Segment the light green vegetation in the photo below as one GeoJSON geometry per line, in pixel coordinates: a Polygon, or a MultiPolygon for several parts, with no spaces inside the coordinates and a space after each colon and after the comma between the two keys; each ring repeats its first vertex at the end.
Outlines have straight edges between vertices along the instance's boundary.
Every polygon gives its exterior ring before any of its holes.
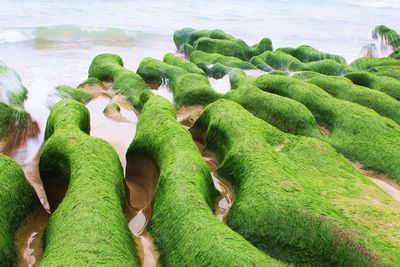
{"type": "Polygon", "coordinates": [[[272,51],[272,43],[270,39],[264,38],[258,43],[252,46],[247,45],[243,40],[234,37],[220,30],[197,30],[190,28],[186,28],[175,31],[173,39],[178,50],[188,55],[189,55],[194,51],[198,50],[209,53],[216,53],[227,56],[231,56],[239,58],[243,60],[247,60],[266,51],[272,51]]]}
{"type": "Polygon", "coordinates": [[[174,107],[166,100],[159,96],[154,96],[149,92],[143,92],[141,99],[145,103],[137,127],[136,136],[128,150],[127,155],[144,154],[154,159],[160,171],[157,188],[153,200],[152,216],[147,227],[155,241],[160,257],[160,266],[278,266],[277,262],[260,251],[224,224],[219,221],[214,214],[214,198],[217,194],[208,168],[196,146],[189,132],[177,122],[174,107]]]}
{"type": "Polygon", "coordinates": [[[384,25],[378,25],[373,31],[372,35],[374,39],[376,39],[380,38],[384,40],[385,40],[386,43],[392,46],[396,49],[396,48],[400,47],[400,36],[397,32],[392,29],[389,28],[384,25]]]}
{"type": "MultiPolygon", "coordinates": [[[[226,100],[219,100],[207,106],[192,129],[195,134],[204,133],[207,147],[217,153],[221,163],[217,173],[227,178],[236,186],[236,198],[228,216],[228,225],[260,249],[273,256],[286,262],[301,266],[396,266],[400,264],[400,235],[400,203],[390,197],[352,167],[348,161],[325,142],[312,138],[286,134],[252,115],[236,103],[226,100]]],[[[278,80],[285,77],[272,76],[278,80]]],[[[294,91],[293,86],[287,90],[294,91]]]]}
{"type": "Polygon", "coordinates": [[[145,82],[141,78],[141,77],[134,72],[124,68],[122,59],[118,55],[112,54],[100,54],[95,57],[92,62],[90,66],[88,74],[89,78],[96,78],[101,81],[108,81],[113,82],[113,89],[117,94],[121,94],[126,96],[128,100],[132,103],[135,108],[138,104],[138,100],[140,93],[144,90],[148,88],[145,82]]]}
{"type": "Polygon", "coordinates": [[[22,83],[20,76],[12,69],[5,65],[0,61],[0,102],[8,104],[12,106],[18,106],[22,107],[23,103],[27,96],[28,91],[27,90],[22,83]]]}
{"type": "Polygon", "coordinates": [[[376,90],[380,91],[400,101],[400,81],[396,79],[391,77],[381,76],[375,75],[371,73],[363,71],[359,71],[353,72],[344,76],[349,79],[354,83],[358,85],[367,87],[376,90]]]}
{"type": "Polygon", "coordinates": [[[85,104],[91,100],[92,99],[91,95],[85,92],[78,87],[76,89],[66,85],[60,85],[55,88],[57,95],[58,96],[63,99],[73,99],[81,103],[85,104]]]}
{"type": "Polygon", "coordinates": [[[366,167],[383,173],[400,183],[400,155],[398,152],[400,149],[400,127],[397,123],[378,114],[374,111],[370,109],[357,104],[335,98],[317,86],[309,83],[292,78],[275,75],[262,75],[255,79],[254,85],[263,90],[272,93],[291,98],[305,105],[313,114],[319,126],[324,127],[329,130],[329,134],[324,139],[342,153],[352,160],[361,162],[366,167]]]}
{"type": "Polygon", "coordinates": [[[315,119],[311,112],[302,104],[294,100],[274,94],[263,91],[254,86],[248,85],[243,85],[236,89],[229,92],[225,95],[225,98],[236,102],[256,116],[266,121],[272,125],[285,132],[302,135],[313,136],[320,136],[315,119]]]}
{"type": "MultiPolygon", "coordinates": [[[[67,183],[68,187],[65,197],[51,216],[43,237],[43,256],[39,266],[140,266],[133,239],[126,223],[123,211],[124,196],[123,171],[117,154],[111,146],[101,139],[90,137],[88,134],[90,130],[90,122],[89,113],[85,106],[74,100],[68,99],[59,102],[53,107],[47,122],[45,134],[46,142],[40,158],[40,173],[46,191],[51,187],[67,183]]],[[[49,207],[53,209],[51,202],[49,207]]]]}
{"type": "Polygon", "coordinates": [[[305,63],[311,62],[314,61],[319,61],[325,59],[332,59],[341,64],[346,64],[346,60],[341,56],[329,53],[323,52],[320,51],[310,46],[306,45],[302,45],[296,48],[289,48],[291,47],[281,48],[280,48],[276,50],[282,51],[295,57],[301,61],[305,63]]]}
{"type": "MultiPolygon", "coordinates": [[[[336,98],[353,102],[371,108],[381,115],[389,118],[400,124],[400,102],[386,94],[363,86],[355,85],[347,78],[339,76],[328,76],[316,73],[311,73],[315,76],[304,80],[309,83],[314,84],[321,88],[336,98]]],[[[304,75],[302,73],[293,75],[293,78],[299,77],[303,79],[304,75]]]]}
{"type": "Polygon", "coordinates": [[[12,159],[4,155],[0,155],[0,211],[0,260],[1,266],[8,267],[16,266],[17,262],[17,254],[14,241],[16,231],[18,227],[22,222],[25,217],[32,209],[34,203],[37,198],[35,192],[28,181],[19,165],[12,159]]]}
{"type": "Polygon", "coordinates": [[[151,58],[144,58],[140,64],[137,73],[147,82],[154,82],[161,83],[163,79],[167,79],[174,96],[174,102],[177,107],[188,106],[196,104],[201,105],[206,105],[221,97],[211,86],[206,76],[196,73],[191,73],[179,67],[167,64],[158,60],[151,58]]]}

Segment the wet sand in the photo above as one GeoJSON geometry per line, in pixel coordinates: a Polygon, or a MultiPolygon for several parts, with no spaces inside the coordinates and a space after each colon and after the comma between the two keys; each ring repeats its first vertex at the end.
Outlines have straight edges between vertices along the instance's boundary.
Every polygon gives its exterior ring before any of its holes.
{"type": "Polygon", "coordinates": [[[377,185],[384,191],[395,199],[400,202],[400,186],[394,182],[394,181],[387,177],[374,171],[365,169],[363,165],[364,164],[362,164],[358,162],[351,162],[352,165],[357,169],[365,176],[372,181],[377,185]]]}
{"type": "MultiPolygon", "coordinates": [[[[211,152],[206,150],[202,136],[191,132],[195,143],[203,157],[209,168],[213,181],[215,187],[220,194],[215,200],[216,204],[216,210],[215,215],[221,222],[226,223],[229,210],[233,203],[235,197],[234,188],[227,180],[222,177],[218,175],[217,171],[219,163],[215,154],[211,152]]],[[[201,114],[204,109],[205,108],[199,105],[195,105],[181,108],[182,109],[177,110],[177,119],[180,124],[189,130],[192,127],[201,114]]]]}
{"type": "Polygon", "coordinates": [[[125,180],[126,202],[125,214],[129,228],[135,237],[139,255],[143,266],[146,267],[156,266],[158,261],[159,255],[150,234],[145,230],[147,223],[151,216],[152,201],[157,185],[159,174],[158,168],[152,159],[143,155],[132,155],[127,158],[127,164],[125,180]]]}

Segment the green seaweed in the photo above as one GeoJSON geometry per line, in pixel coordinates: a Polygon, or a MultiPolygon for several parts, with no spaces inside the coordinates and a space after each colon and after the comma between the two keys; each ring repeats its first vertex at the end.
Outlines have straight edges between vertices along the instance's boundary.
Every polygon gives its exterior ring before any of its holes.
{"type": "Polygon", "coordinates": [[[16,266],[17,262],[17,254],[14,241],[15,239],[15,233],[25,217],[32,209],[33,205],[37,199],[35,192],[25,176],[19,165],[12,159],[6,156],[0,154],[0,170],[1,168],[0,178],[0,259],[1,266],[8,267],[16,266]]]}
{"type": "Polygon", "coordinates": [[[375,75],[371,73],[363,71],[356,71],[345,75],[346,78],[350,79],[353,83],[358,85],[367,87],[376,90],[380,91],[400,101],[400,81],[394,78],[390,77],[381,76],[375,75]]]}
{"type": "Polygon", "coordinates": [[[219,100],[207,106],[192,129],[195,135],[205,133],[206,146],[218,154],[221,164],[217,172],[229,179],[236,187],[236,198],[228,216],[228,225],[260,249],[281,260],[301,266],[397,266],[400,262],[399,250],[400,246],[398,233],[399,229],[400,204],[382,191],[374,184],[352,167],[350,163],[329,145],[316,139],[286,134],[250,114],[239,105],[229,100],[219,100]]]}
{"type": "Polygon", "coordinates": [[[138,124],[135,138],[128,149],[127,156],[135,154],[144,154],[154,159],[160,170],[157,187],[152,203],[152,215],[147,227],[153,238],[160,254],[160,266],[278,266],[277,262],[261,252],[224,224],[219,221],[213,213],[214,207],[213,197],[215,197],[216,193],[210,173],[189,132],[177,122],[174,108],[168,101],[159,96],[153,96],[148,92],[144,92],[141,98],[144,104],[138,124]]]}
{"type": "Polygon", "coordinates": [[[395,59],[400,60],[400,47],[399,47],[389,55],[390,58],[394,58],[395,59]]]}
{"type": "MultiPolygon", "coordinates": [[[[337,76],[329,76],[318,74],[304,81],[318,86],[336,98],[353,102],[372,109],[381,115],[389,118],[400,124],[400,102],[384,93],[361,86],[355,85],[348,78],[337,76]]],[[[297,78],[296,73],[292,78],[297,78]]]]}
{"type": "Polygon", "coordinates": [[[85,104],[89,102],[92,98],[93,97],[89,94],[80,89],[80,87],[76,88],[76,89],[66,85],[60,85],[55,88],[56,91],[58,96],[63,99],[70,98],[68,99],[73,99],[83,104],[85,104]]]}
{"type": "Polygon", "coordinates": [[[198,67],[193,63],[189,61],[187,61],[182,58],[171,53],[168,53],[164,56],[163,61],[164,62],[167,64],[179,67],[185,70],[190,73],[194,73],[202,75],[205,75],[204,71],[198,67]]]}
{"type": "Polygon", "coordinates": [[[15,71],[4,64],[0,60],[0,102],[3,102],[12,106],[22,107],[25,100],[27,96],[28,92],[24,85],[22,83],[20,76],[15,71]]]}
{"type": "Polygon", "coordinates": [[[341,64],[347,64],[345,59],[341,56],[329,53],[323,52],[320,51],[310,46],[306,45],[302,45],[296,48],[289,48],[291,47],[281,48],[280,48],[276,50],[282,51],[295,57],[301,61],[305,63],[311,62],[314,61],[319,61],[325,59],[331,59],[341,64]]]}
{"type": "Polygon", "coordinates": [[[327,128],[331,133],[323,139],[352,160],[361,162],[366,167],[383,173],[399,183],[400,183],[400,155],[398,152],[400,148],[400,126],[393,121],[378,114],[374,111],[370,109],[357,104],[335,98],[317,86],[297,79],[274,75],[262,75],[255,79],[254,85],[265,91],[287,97],[291,98],[305,105],[313,114],[318,124],[323,127],[327,128]]]}
{"type": "Polygon", "coordinates": [[[245,69],[254,69],[255,67],[254,65],[248,62],[242,60],[236,57],[228,56],[221,55],[216,53],[208,53],[201,51],[194,51],[190,56],[190,61],[192,62],[204,70],[207,70],[208,65],[216,64],[218,63],[222,64],[227,67],[245,69]]]}
{"type": "MultiPolygon", "coordinates": [[[[51,216],[43,237],[43,256],[39,266],[140,266],[133,238],[127,226],[123,211],[124,196],[123,175],[123,170],[117,154],[111,146],[103,140],[89,136],[90,126],[89,113],[85,106],[72,99],[67,99],[59,101],[52,109],[46,125],[45,137],[46,141],[40,159],[39,167],[45,190],[59,184],[68,183],[68,188],[65,197],[51,216]]],[[[50,208],[54,208],[50,202],[50,208]]]]}
{"type": "Polygon", "coordinates": [[[385,66],[400,66],[400,60],[395,59],[391,58],[381,58],[365,57],[361,57],[352,62],[350,65],[351,66],[359,70],[368,70],[374,67],[385,66]]]}
{"type": "Polygon", "coordinates": [[[320,134],[314,117],[310,111],[302,104],[292,99],[269,93],[261,90],[254,86],[249,85],[245,85],[229,92],[225,96],[225,98],[236,102],[249,111],[257,117],[260,118],[283,131],[295,134],[311,136],[319,136],[320,134]]]}
{"type": "Polygon", "coordinates": [[[139,96],[142,91],[148,88],[146,84],[139,75],[132,71],[128,70],[124,67],[122,59],[118,55],[112,54],[98,54],[93,60],[90,66],[88,74],[89,78],[95,78],[101,81],[109,81],[113,82],[113,89],[117,94],[121,94],[126,96],[128,100],[132,103],[134,107],[137,107],[138,103],[139,96]]]}
{"type": "Polygon", "coordinates": [[[201,105],[206,105],[221,97],[211,86],[206,76],[195,73],[190,73],[179,67],[173,66],[152,58],[144,58],[141,62],[138,68],[137,73],[147,82],[156,82],[161,83],[162,79],[167,79],[174,96],[174,102],[177,107],[188,106],[196,104],[201,105]]]}
{"type": "Polygon", "coordinates": [[[385,41],[385,43],[386,43],[392,46],[396,49],[396,48],[400,47],[400,36],[397,32],[392,29],[389,28],[384,25],[380,25],[376,26],[372,33],[372,37],[376,40],[379,38],[385,41]]]}

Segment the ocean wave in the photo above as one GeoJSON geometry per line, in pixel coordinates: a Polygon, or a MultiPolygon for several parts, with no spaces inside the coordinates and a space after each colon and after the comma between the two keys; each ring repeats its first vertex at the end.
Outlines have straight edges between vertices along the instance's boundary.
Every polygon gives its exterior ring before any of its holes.
{"type": "Polygon", "coordinates": [[[339,0],[339,2],[341,2],[355,6],[367,7],[372,8],[396,8],[396,9],[400,8],[400,1],[398,0],[379,0],[381,1],[373,0],[365,0],[361,1],[357,0],[339,0]]]}
{"type": "Polygon", "coordinates": [[[116,28],[92,28],[69,25],[59,25],[55,26],[30,28],[5,29],[0,30],[0,43],[10,43],[34,41],[37,42],[67,42],[90,43],[101,43],[105,44],[110,43],[130,43],[137,40],[155,36],[156,34],[138,31],[133,31],[116,28]]]}

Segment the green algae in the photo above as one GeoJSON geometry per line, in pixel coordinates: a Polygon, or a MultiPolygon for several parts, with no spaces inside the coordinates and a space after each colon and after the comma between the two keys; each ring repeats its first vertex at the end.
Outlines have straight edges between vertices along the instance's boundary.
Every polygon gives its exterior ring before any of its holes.
{"type": "Polygon", "coordinates": [[[281,48],[280,48],[276,50],[282,51],[295,57],[301,61],[305,63],[311,62],[314,61],[319,61],[325,59],[331,59],[341,64],[346,64],[346,60],[341,56],[329,53],[323,52],[320,51],[310,46],[306,45],[302,45],[296,48],[289,48],[291,47],[281,48]]]}
{"type": "Polygon", "coordinates": [[[400,60],[400,47],[399,47],[388,56],[391,58],[392,58],[400,60]]]}
{"type": "Polygon", "coordinates": [[[101,81],[106,81],[113,82],[113,89],[117,94],[121,94],[126,96],[128,100],[132,103],[135,108],[138,104],[138,100],[140,93],[144,90],[148,88],[145,82],[141,78],[141,77],[134,72],[124,68],[123,62],[121,58],[117,55],[113,54],[98,54],[93,60],[90,66],[88,74],[89,78],[95,78],[101,81]]]}
{"type": "Polygon", "coordinates": [[[378,114],[374,111],[370,109],[357,104],[335,98],[317,86],[306,82],[282,76],[270,75],[262,75],[255,79],[254,85],[265,91],[287,97],[291,98],[305,105],[313,114],[319,126],[326,128],[331,132],[323,139],[339,151],[352,160],[361,162],[366,167],[383,173],[400,184],[400,155],[398,152],[400,148],[400,126],[393,121],[378,114]]]}
{"type": "MultiPolygon", "coordinates": [[[[51,216],[43,237],[44,253],[39,266],[140,266],[132,236],[127,226],[123,211],[124,196],[123,171],[117,154],[111,146],[103,140],[89,136],[90,126],[89,113],[85,107],[77,101],[66,99],[57,103],[52,109],[46,125],[45,137],[46,141],[40,159],[39,167],[45,190],[58,184],[67,183],[68,187],[65,197],[51,216]]],[[[54,208],[50,202],[50,208],[54,208]]]]}
{"type": "Polygon", "coordinates": [[[368,70],[374,67],[383,66],[400,66],[400,61],[396,59],[390,58],[381,58],[365,57],[361,57],[352,62],[350,65],[351,66],[359,70],[368,70]]]}
{"type": "Polygon", "coordinates": [[[219,63],[227,67],[245,69],[254,69],[255,67],[254,65],[248,62],[242,60],[236,57],[228,56],[221,55],[216,53],[208,53],[201,51],[194,51],[190,56],[190,61],[192,62],[204,70],[207,70],[209,64],[210,65],[219,63]]]}
{"type": "Polygon", "coordinates": [[[154,159],[160,171],[157,187],[153,200],[153,207],[152,216],[147,227],[153,238],[160,254],[160,266],[278,266],[277,262],[258,250],[239,235],[217,219],[213,213],[214,207],[213,199],[216,193],[208,168],[196,146],[189,132],[177,122],[174,108],[168,101],[159,96],[153,96],[148,92],[143,92],[141,99],[145,104],[137,126],[136,135],[128,150],[127,155],[144,154],[154,159]]]}
{"type": "Polygon", "coordinates": [[[388,44],[392,46],[396,49],[396,48],[400,47],[400,36],[397,32],[392,29],[389,28],[384,25],[380,25],[376,26],[372,33],[372,37],[377,40],[379,38],[380,38],[386,42],[388,44]]]}
{"type": "Polygon", "coordinates": [[[20,77],[17,72],[5,65],[0,61],[0,102],[2,102],[14,106],[22,107],[25,100],[27,96],[28,92],[24,85],[23,85],[20,77]]]}
{"type": "Polygon", "coordinates": [[[293,71],[313,71],[328,75],[342,75],[351,72],[353,69],[346,64],[340,63],[332,59],[324,59],[317,61],[312,61],[308,63],[304,63],[295,57],[280,50],[272,51],[267,51],[254,58],[251,59],[250,62],[255,65],[262,70],[267,71],[271,68],[276,70],[293,71]]]}
{"type": "Polygon", "coordinates": [[[390,77],[381,76],[375,75],[371,73],[363,71],[356,71],[345,75],[346,78],[350,79],[353,83],[358,85],[367,87],[376,90],[380,91],[400,101],[400,81],[394,78],[390,77]]]}
{"type": "Polygon", "coordinates": [[[236,102],[249,111],[257,117],[260,118],[283,131],[295,134],[311,136],[319,136],[320,134],[314,117],[310,111],[302,104],[292,99],[269,93],[261,90],[254,86],[249,85],[245,85],[229,92],[225,96],[225,98],[236,102]]]}
{"type": "Polygon", "coordinates": [[[171,65],[182,68],[183,69],[190,73],[194,73],[202,75],[205,75],[204,71],[198,67],[193,63],[189,61],[187,61],[182,58],[171,53],[168,53],[164,56],[163,61],[164,63],[171,65]]]}
{"type": "MultiPolygon", "coordinates": [[[[389,118],[400,124],[400,102],[384,93],[365,87],[353,84],[350,80],[344,77],[336,76],[328,76],[316,73],[315,76],[305,80],[307,82],[318,86],[336,98],[353,102],[372,109],[381,115],[389,118]]],[[[297,78],[296,73],[292,78],[297,78]]]]}
{"type": "Polygon", "coordinates": [[[254,117],[237,104],[226,100],[219,100],[207,106],[193,128],[193,133],[205,133],[206,146],[217,153],[221,162],[218,172],[236,185],[236,198],[228,216],[228,225],[256,246],[271,255],[286,262],[301,266],[373,266],[377,265],[394,266],[400,264],[399,247],[399,203],[392,199],[352,167],[347,160],[335,151],[330,145],[316,139],[285,134],[265,122],[254,117]]]}
{"type": "Polygon", "coordinates": [[[156,82],[160,83],[164,80],[167,79],[174,96],[174,102],[177,107],[188,106],[196,104],[201,105],[206,105],[221,97],[211,86],[206,76],[200,74],[188,72],[182,68],[168,64],[152,58],[144,58],[141,62],[138,68],[137,73],[147,82],[156,82]]]}
{"type": "Polygon", "coordinates": [[[16,266],[17,262],[17,255],[14,241],[15,239],[15,233],[25,217],[32,209],[33,204],[37,198],[34,190],[28,181],[19,165],[12,159],[4,155],[0,155],[0,170],[1,168],[0,178],[0,259],[1,266],[7,267],[16,266]]]}
{"type": "Polygon", "coordinates": [[[258,43],[252,46],[250,46],[244,41],[224,32],[225,31],[214,29],[216,30],[196,30],[192,28],[185,28],[180,30],[175,31],[173,38],[178,51],[185,52],[186,55],[190,55],[195,50],[211,53],[216,53],[227,56],[231,56],[239,58],[243,60],[249,60],[251,57],[256,56],[266,51],[272,51],[273,49],[271,40],[268,38],[264,38],[258,43]]]}
{"type": "Polygon", "coordinates": [[[89,94],[83,91],[78,87],[76,89],[66,85],[60,85],[55,88],[56,91],[58,96],[63,99],[73,99],[83,104],[85,104],[89,102],[92,98],[93,97],[89,94]]]}
{"type": "Polygon", "coordinates": [[[400,66],[379,66],[375,67],[372,67],[367,71],[371,73],[380,76],[386,76],[394,78],[398,80],[400,80],[400,66]]]}

